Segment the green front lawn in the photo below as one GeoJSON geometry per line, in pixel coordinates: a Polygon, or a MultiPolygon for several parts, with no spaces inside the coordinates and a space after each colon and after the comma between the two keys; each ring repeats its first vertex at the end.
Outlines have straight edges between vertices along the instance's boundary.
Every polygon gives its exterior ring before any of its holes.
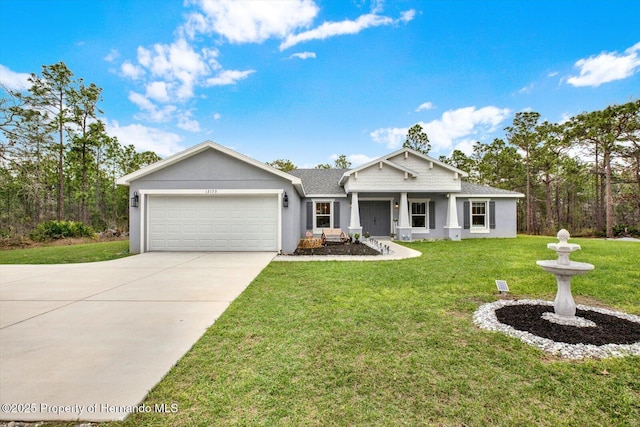
{"type": "Polygon", "coordinates": [[[0,264],[54,264],[79,263],[101,261],[109,260],[123,257],[129,255],[129,244],[128,240],[122,240],[118,241],[60,246],[46,246],[23,249],[18,249],[0,250],[0,264]]]}
{"type": "MultiPolygon", "coordinates": [[[[408,244],[424,254],[419,258],[395,262],[272,262],[142,402],[146,405],[177,404],[177,413],[132,414],[122,425],[211,426],[263,425],[372,426],[460,425],[633,426],[640,420],[640,358],[577,361],[561,360],[512,338],[476,328],[471,317],[480,304],[498,299],[494,279],[507,279],[513,297],[554,299],[556,279],[535,265],[536,260],[556,257],[545,245],[556,240],[548,237],[520,237],[516,239],[449,241],[408,244]]],[[[573,280],[573,293],[578,303],[599,304],[640,316],[640,243],[571,239],[584,249],[572,255],[573,260],[593,263],[596,270],[573,280]]]]}

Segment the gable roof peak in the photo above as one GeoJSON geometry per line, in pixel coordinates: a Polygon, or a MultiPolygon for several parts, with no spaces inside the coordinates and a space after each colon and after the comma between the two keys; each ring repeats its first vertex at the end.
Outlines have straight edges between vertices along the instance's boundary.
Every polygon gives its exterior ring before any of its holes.
{"type": "Polygon", "coordinates": [[[217,151],[285,179],[291,182],[298,190],[302,194],[303,192],[301,180],[299,178],[281,171],[262,162],[258,161],[224,146],[206,139],[201,143],[193,146],[159,161],[117,179],[116,183],[120,185],[124,185],[128,186],[133,181],[186,159],[209,149],[217,151]]]}
{"type": "Polygon", "coordinates": [[[468,173],[455,167],[434,158],[426,154],[420,152],[411,148],[404,147],[386,156],[387,160],[397,156],[401,154],[408,153],[427,161],[433,162],[433,163],[443,167],[464,177],[468,176],[468,173]]]}
{"type": "Polygon", "coordinates": [[[344,184],[348,177],[357,172],[368,168],[378,163],[384,163],[395,167],[403,171],[413,174],[415,174],[415,172],[407,168],[393,162],[390,160],[393,158],[404,154],[405,156],[412,155],[425,161],[430,162],[446,169],[463,177],[468,176],[468,173],[464,171],[442,162],[408,147],[404,147],[391,153],[370,161],[356,168],[346,171],[340,179],[340,185],[344,184]]]}

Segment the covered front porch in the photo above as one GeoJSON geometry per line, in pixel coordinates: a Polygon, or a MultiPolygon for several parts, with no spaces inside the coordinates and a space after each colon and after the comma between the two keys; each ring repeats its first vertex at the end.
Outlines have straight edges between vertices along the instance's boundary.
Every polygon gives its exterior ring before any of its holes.
{"type": "Polygon", "coordinates": [[[417,239],[442,239],[461,240],[461,228],[458,221],[458,207],[455,193],[420,193],[404,192],[380,194],[361,192],[351,192],[350,197],[350,220],[348,230],[349,234],[376,237],[392,237],[404,241],[411,241],[417,239]]]}

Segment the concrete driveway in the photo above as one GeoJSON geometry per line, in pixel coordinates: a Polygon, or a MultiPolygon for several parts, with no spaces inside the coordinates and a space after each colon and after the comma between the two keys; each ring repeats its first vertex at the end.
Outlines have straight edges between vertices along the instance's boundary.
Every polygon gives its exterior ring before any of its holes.
{"type": "MultiPolygon", "coordinates": [[[[233,301],[277,254],[273,253],[149,253],[107,262],[61,265],[0,265],[0,420],[86,420],[90,421],[121,420],[139,404],[149,391],[193,345],[233,301]]],[[[145,410],[179,411],[170,401],[165,408],[141,408],[145,410]]]]}

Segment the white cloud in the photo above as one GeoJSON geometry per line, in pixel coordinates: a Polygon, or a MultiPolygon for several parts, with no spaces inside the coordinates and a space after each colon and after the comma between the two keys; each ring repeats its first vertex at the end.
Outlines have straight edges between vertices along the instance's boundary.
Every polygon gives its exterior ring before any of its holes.
{"type": "Polygon", "coordinates": [[[122,74],[133,79],[140,79],[144,86],[144,95],[134,91],[129,92],[129,100],[141,108],[141,113],[136,115],[137,119],[155,122],[166,122],[176,118],[178,128],[193,132],[201,131],[199,123],[192,119],[190,112],[180,111],[176,105],[161,105],[171,103],[183,104],[195,96],[194,90],[199,86],[211,86],[232,85],[254,73],[254,70],[239,71],[235,70],[221,70],[222,66],[217,62],[218,50],[205,48],[197,50],[185,38],[180,38],[169,44],[156,44],[149,48],[139,46],[137,52],[137,65],[125,60],[121,67],[122,74]],[[216,77],[210,77],[214,71],[219,71],[216,77]]]}
{"type": "Polygon", "coordinates": [[[213,113],[213,118],[214,120],[218,120],[222,118],[221,114],[216,112],[217,113],[213,113]]]}
{"type": "Polygon", "coordinates": [[[200,126],[197,120],[192,119],[192,115],[191,111],[186,111],[180,115],[177,126],[182,129],[191,132],[200,132],[200,126]]]}
{"type": "Polygon", "coordinates": [[[385,146],[391,149],[395,149],[400,147],[404,143],[409,127],[404,128],[383,128],[377,129],[370,134],[373,140],[379,143],[385,144],[385,146]]]}
{"type": "Polygon", "coordinates": [[[356,34],[367,28],[388,25],[393,25],[401,22],[405,23],[413,19],[415,13],[414,11],[403,12],[400,19],[394,19],[389,17],[378,15],[373,13],[362,15],[355,20],[345,20],[338,22],[325,22],[316,28],[296,34],[289,34],[280,45],[280,50],[282,51],[303,42],[314,40],[322,40],[331,37],[348,34],[356,34]]]}
{"type": "Polygon", "coordinates": [[[366,155],[362,154],[351,154],[347,156],[348,160],[352,163],[352,167],[356,167],[367,163],[375,159],[374,157],[370,157],[366,155]]]}
{"type": "Polygon", "coordinates": [[[401,13],[401,18],[400,16],[399,21],[405,23],[409,22],[414,19],[416,12],[415,10],[411,9],[412,10],[405,11],[401,13]]]}
{"type": "Polygon", "coordinates": [[[295,32],[310,27],[320,10],[313,0],[262,1],[210,0],[186,0],[187,4],[194,4],[199,10],[188,15],[185,24],[178,29],[178,34],[193,39],[198,34],[218,34],[231,43],[260,43],[270,38],[285,39],[280,46],[281,51],[305,41],[320,39],[346,34],[356,34],[366,28],[384,25],[391,25],[408,22],[414,19],[416,13],[413,9],[402,12],[398,19],[382,16],[383,1],[374,1],[370,13],[362,15],[355,20],[346,20],[338,22],[326,22],[314,29],[295,34],[295,32]]]}
{"type": "Polygon", "coordinates": [[[423,103],[419,106],[416,108],[415,112],[419,112],[425,110],[429,110],[435,108],[433,104],[430,102],[426,102],[424,103],[423,103]]]}
{"type": "Polygon", "coordinates": [[[614,52],[603,52],[596,56],[578,60],[574,66],[580,70],[579,76],[572,76],[567,79],[567,83],[577,87],[589,86],[596,87],[604,83],[627,78],[636,73],[640,68],[640,41],[633,46],[627,49],[621,54],[614,52]]]}
{"type": "Polygon", "coordinates": [[[215,77],[209,78],[205,81],[207,86],[214,86],[231,85],[235,84],[240,80],[247,78],[251,74],[255,72],[255,70],[247,70],[243,71],[235,70],[224,70],[215,77]]]}
{"type": "Polygon", "coordinates": [[[531,93],[534,87],[534,83],[532,83],[528,85],[523,87],[516,92],[519,94],[524,94],[531,93]]]}
{"type": "Polygon", "coordinates": [[[136,115],[136,118],[141,119],[145,119],[154,122],[167,122],[176,115],[177,107],[173,105],[166,105],[160,108],[145,96],[136,92],[131,91],[128,98],[131,102],[138,106],[144,113],[136,115]]]}
{"type": "MultiPolygon", "coordinates": [[[[446,111],[441,118],[427,123],[423,122],[419,123],[429,137],[433,152],[437,153],[450,150],[457,144],[461,143],[468,139],[480,139],[485,135],[494,132],[510,115],[510,109],[502,109],[492,106],[488,106],[478,109],[474,107],[468,107],[446,111]]],[[[404,128],[381,128],[372,132],[371,136],[374,141],[385,144],[389,149],[397,149],[404,143],[409,127],[404,128]]]]}
{"type": "MultiPolygon", "coordinates": [[[[201,33],[204,34],[212,32],[208,28],[209,25],[205,16],[200,13],[193,13],[189,15],[188,14],[186,23],[180,27],[178,29],[177,33],[182,36],[190,39],[194,39],[196,35],[201,33]]],[[[185,0],[185,5],[187,2],[185,0]]]]}
{"type": "Polygon", "coordinates": [[[112,62],[116,60],[120,55],[118,50],[116,49],[111,49],[109,53],[105,56],[104,60],[108,62],[112,62]]]}
{"type": "MultiPolygon", "coordinates": [[[[121,65],[120,74],[139,82],[144,89],[130,92],[129,100],[139,107],[141,111],[135,118],[155,122],[164,122],[174,119],[179,128],[193,132],[201,131],[199,123],[191,117],[190,111],[180,111],[176,105],[182,105],[193,98],[198,87],[232,85],[252,74],[256,70],[223,70],[217,59],[219,52],[216,48],[198,48],[195,42],[185,38],[185,28],[181,28],[176,39],[170,44],[158,43],[148,47],[138,46],[136,61],[125,60],[121,65]]],[[[236,10],[236,2],[221,2],[220,5],[236,10]]],[[[263,9],[262,1],[255,4],[258,9],[263,9]]],[[[211,3],[199,2],[204,7],[208,7],[211,3]]],[[[190,22],[199,22],[192,17],[190,22]]]]}
{"type": "MultiPolygon", "coordinates": [[[[473,148],[476,141],[477,140],[471,139],[466,139],[460,141],[456,143],[451,152],[453,152],[453,150],[458,150],[464,153],[465,155],[469,156],[474,152],[473,148]]],[[[450,156],[450,153],[446,154],[450,156]]]]}
{"type": "Polygon", "coordinates": [[[21,73],[15,72],[6,67],[7,66],[0,65],[0,83],[10,90],[16,91],[20,91],[28,89],[32,85],[29,81],[30,74],[26,73],[21,73]]]}
{"type": "Polygon", "coordinates": [[[180,145],[181,137],[175,133],[167,132],[154,128],[136,124],[121,127],[117,121],[107,121],[106,127],[107,133],[111,136],[115,136],[121,144],[135,146],[137,151],[152,151],[161,156],[164,157],[174,154],[185,149],[180,145]]]}
{"type": "Polygon", "coordinates": [[[168,85],[166,82],[156,81],[147,84],[146,89],[146,96],[159,102],[167,102],[170,100],[168,92],[168,85]]]}
{"type": "Polygon", "coordinates": [[[316,58],[316,54],[313,52],[301,52],[299,53],[295,53],[289,56],[287,59],[293,59],[295,58],[305,60],[305,59],[316,58]]]}
{"type": "Polygon", "coordinates": [[[260,43],[272,37],[282,38],[296,29],[309,26],[320,10],[312,0],[295,0],[270,2],[264,1],[208,0],[193,0],[195,4],[201,9],[202,13],[192,13],[180,31],[193,38],[196,33],[218,33],[232,43],[260,43]]]}
{"type": "Polygon", "coordinates": [[[216,59],[218,51],[214,49],[203,49],[198,53],[183,37],[169,45],[163,44],[155,44],[151,50],[143,47],[138,47],[138,61],[141,66],[149,70],[153,76],[163,79],[167,82],[174,83],[174,93],[170,94],[181,100],[193,98],[193,88],[201,79],[210,74],[212,69],[219,69],[220,65],[216,59]]]}
{"type": "Polygon", "coordinates": [[[128,98],[131,102],[135,104],[140,108],[144,110],[152,110],[155,106],[148,98],[143,95],[136,92],[130,91],[128,98]]]}
{"type": "Polygon", "coordinates": [[[143,68],[139,66],[133,64],[127,60],[121,64],[121,74],[126,77],[135,80],[142,78],[146,74],[143,68]]]}

